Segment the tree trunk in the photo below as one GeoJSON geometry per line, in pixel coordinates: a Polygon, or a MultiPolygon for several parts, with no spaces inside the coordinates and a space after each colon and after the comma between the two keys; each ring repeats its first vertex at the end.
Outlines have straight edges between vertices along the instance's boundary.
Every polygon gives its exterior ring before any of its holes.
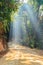
{"type": "Polygon", "coordinates": [[[8,47],[7,43],[5,38],[4,31],[3,23],[1,21],[0,24],[0,52],[5,51],[8,47]]]}

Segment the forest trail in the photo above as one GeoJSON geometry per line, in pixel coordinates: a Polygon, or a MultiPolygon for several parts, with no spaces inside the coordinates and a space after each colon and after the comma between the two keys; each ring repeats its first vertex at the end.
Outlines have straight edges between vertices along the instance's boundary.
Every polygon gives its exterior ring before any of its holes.
{"type": "Polygon", "coordinates": [[[42,50],[32,49],[29,48],[25,46],[20,45],[16,45],[15,50],[14,48],[10,48],[9,52],[6,54],[1,58],[0,59],[0,65],[43,65],[43,51],[42,50]]]}

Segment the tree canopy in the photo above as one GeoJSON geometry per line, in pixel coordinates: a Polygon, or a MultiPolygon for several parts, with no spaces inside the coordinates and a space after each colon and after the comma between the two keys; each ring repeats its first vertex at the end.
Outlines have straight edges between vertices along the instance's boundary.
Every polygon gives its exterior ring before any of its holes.
{"type": "Polygon", "coordinates": [[[18,8],[19,2],[20,1],[12,0],[0,0],[0,22],[2,22],[4,27],[5,32],[7,27],[7,30],[9,30],[9,26],[11,21],[11,13],[12,11],[16,12],[18,8]]]}
{"type": "Polygon", "coordinates": [[[0,0],[0,19],[1,21],[5,19],[9,20],[10,19],[10,15],[13,10],[15,12],[17,10],[18,6],[18,2],[15,0],[0,0]]]}

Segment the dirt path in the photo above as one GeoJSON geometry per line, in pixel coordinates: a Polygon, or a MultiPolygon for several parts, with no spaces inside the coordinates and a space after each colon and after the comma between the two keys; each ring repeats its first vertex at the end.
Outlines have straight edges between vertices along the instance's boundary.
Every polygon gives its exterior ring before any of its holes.
{"type": "Polygon", "coordinates": [[[43,51],[39,50],[31,49],[27,47],[19,45],[16,45],[15,50],[14,48],[10,48],[10,50],[7,54],[2,57],[4,58],[0,58],[0,65],[43,65],[43,51]]]}

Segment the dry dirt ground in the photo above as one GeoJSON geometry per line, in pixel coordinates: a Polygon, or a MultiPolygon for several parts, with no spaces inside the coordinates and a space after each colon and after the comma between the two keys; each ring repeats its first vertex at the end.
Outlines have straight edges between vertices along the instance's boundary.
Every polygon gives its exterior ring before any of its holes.
{"type": "Polygon", "coordinates": [[[15,45],[15,48],[8,48],[10,49],[8,53],[7,51],[7,55],[6,53],[1,59],[0,57],[0,65],[43,65],[43,51],[42,50],[32,49],[29,48],[21,45],[15,45]]]}

